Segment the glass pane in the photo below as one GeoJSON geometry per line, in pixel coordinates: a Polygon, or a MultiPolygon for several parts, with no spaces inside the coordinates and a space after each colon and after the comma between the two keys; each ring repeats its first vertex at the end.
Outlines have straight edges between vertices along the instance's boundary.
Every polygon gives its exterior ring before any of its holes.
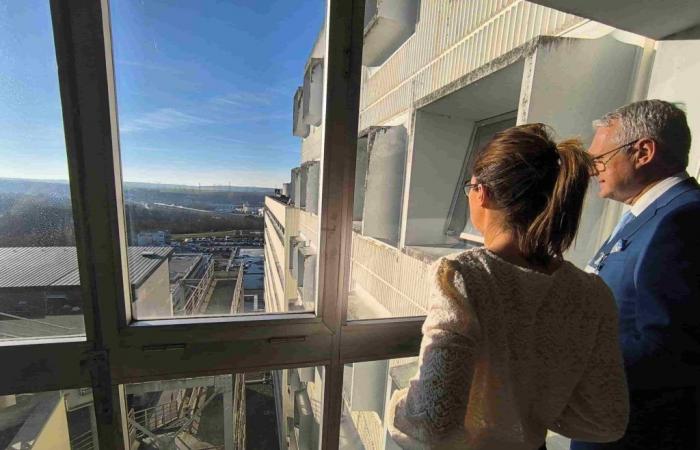
{"type": "MultiPolygon", "coordinates": [[[[552,126],[560,139],[578,135],[587,143],[592,136],[591,122],[626,101],[620,92],[630,88],[629,74],[635,70],[630,55],[640,49],[632,45],[612,50],[600,36],[587,36],[568,49],[547,50],[536,37],[560,35],[583,19],[527,2],[496,4],[488,1],[452,2],[449,6],[417,0],[366,0],[358,137],[354,196],[352,256],[347,316],[349,320],[426,315],[432,276],[429,266],[441,257],[482,245],[483,238],[470,221],[464,182],[470,179],[475,154],[499,131],[519,123],[543,122],[552,126]],[[610,63],[620,71],[612,85],[603,77],[603,65],[610,63]],[[567,79],[567,86],[581,86],[581,90],[566,88],[554,79],[567,79]],[[607,89],[591,89],[593,79],[607,89]],[[590,71],[591,60],[602,71],[590,71]]],[[[582,268],[593,253],[602,230],[605,203],[589,194],[576,244],[566,256],[582,268]]]]}
{"type": "Polygon", "coordinates": [[[239,0],[230,2],[110,2],[126,213],[127,218],[133,316],[139,319],[190,315],[211,315],[314,310],[320,153],[323,80],[325,6],[323,1],[291,2],[284,0],[261,2],[239,0]],[[291,253],[283,250],[294,239],[300,251],[291,253]],[[310,140],[315,145],[313,154],[304,150],[310,140]],[[298,177],[291,186],[289,182],[290,173],[298,177]],[[288,207],[290,200],[302,209],[288,207]]]}
{"type": "MultiPolygon", "coordinates": [[[[419,363],[417,357],[411,357],[349,364],[345,364],[343,382],[343,406],[340,431],[340,448],[350,450],[380,449],[389,450],[401,450],[393,440],[388,431],[388,425],[385,420],[388,415],[389,400],[395,391],[408,388],[409,382],[418,372],[419,363]]],[[[549,432],[546,443],[547,450],[568,450],[570,441],[562,436],[549,432]]]]}
{"type": "Polygon", "coordinates": [[[97,433],[91,388],[76,389],[24,394],[16,394],[0,396],[0,448],[9,449],[54,449],[89,450],[98,448],[97,433]]]}
{"type": "Polygon", "coordinates": [[[323,368],[309,367],[239,374],[150,382],[125,385],[128,431],[131,449],[144,448],[191,448],[233,450],[253,449],[276,450],[291,448],[309,450],[318,448],[321,423],[321,409],[323,389],[323,368]]]}
{"type": "Polygon", "coordinates": [[[75,243],[74,228],[58,80],[49,4],[46,0],[0,2],[0,159],[0,279],[0,342],[24,339],[84,336],[83,302],[81,297],[75,243]]]}

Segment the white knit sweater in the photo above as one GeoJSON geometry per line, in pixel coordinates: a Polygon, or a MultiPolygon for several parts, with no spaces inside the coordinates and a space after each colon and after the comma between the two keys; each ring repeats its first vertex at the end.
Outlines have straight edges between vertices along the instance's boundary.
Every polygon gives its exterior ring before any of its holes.
{"type": "Polygon", "coordinates": [[[419,371],[407,388],[393,393],[386,421],[393,439],[405,449],[483,449],[504,450],[537,449],[544,441],[547,429],[574,439],[605,442],[619,439],[625,431],[628,415],[628,394],[618,340],[617,310],[611,292],[599,277],[583,272],[566,261],[551,276],[513,265],[483,247],[440,260],[434,265],[435,283],[428,313],[423,329],[419,371]]]}

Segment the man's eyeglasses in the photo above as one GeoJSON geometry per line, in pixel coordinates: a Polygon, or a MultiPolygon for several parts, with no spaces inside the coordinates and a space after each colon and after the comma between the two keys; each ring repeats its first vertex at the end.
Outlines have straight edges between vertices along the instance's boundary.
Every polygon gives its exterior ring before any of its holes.
{"type": "Polygon", "coordinates": [[[469,195],[471,189],[475,187],[479,186],[483,183],[465,183],[464,185],[464,189],[465,195],[469,195]]]}
{"type": "Polygon", "coordinates": [[[604,153],[593,158],[592,159],[596,173],[602,172],[606,170],[608,164],[621,150],[635,143],[639,140],[637,139],[634,140],[614,148],[604,153]],[[603,160],[602,158],[608,155],[610,155],[607,159],[603,160]]]}

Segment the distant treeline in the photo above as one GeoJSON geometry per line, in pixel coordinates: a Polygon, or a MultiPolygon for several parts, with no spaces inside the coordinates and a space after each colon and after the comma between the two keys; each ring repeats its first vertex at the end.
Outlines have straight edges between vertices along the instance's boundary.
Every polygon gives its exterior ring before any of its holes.
{"type": "Polygon", "coordinates": [[[204,232],[243,229],[250,230],[257,229],[262,230],[264,225],[263,217],[236,215],[221,213],[211,213],[164,207],[152,207],[146,208],[137,204],[127,204],[126,211],[129,228],[129,235],[133,244],[138,231],[146,231],[167,230],[174,234],[199,233],[204,232]]]}
{"type": "MultiPolygon", "coordinates": [[[[69,199],[43,194],[0,193],[0,247],[35,246],[70,246],[75,245],[73,216],[69,199]]],[[[127,203],[126,212],[129,225],[129,235],[132,242],[139,231],[167,230],[174,234],[193,233],[239,229],[263,229],[263,219],[259,217],[193,211],[166,207],[145,207],[139,204],[127,203]]]]}
{"type": "Polygon", "coordinates": [[[156,203],[175,204],[197,209],[212,210],[219,208],[229,208],[234,205],[239,206],[245,203],[252,207],[263,207],[265,196],[273,193],[255,192],[236,192],[201,190],[191,189],[174,190],[158,189],[130,188],[125,191],[125,198],[130,201],[144,203],[156,203]]]}
{"type": "Polygon", "coordinates": [[[41,194],[0,194],[0,247],[39,246],[75,246],[73,217],[70,205],[65,198],[60,200],[41,194]]]}

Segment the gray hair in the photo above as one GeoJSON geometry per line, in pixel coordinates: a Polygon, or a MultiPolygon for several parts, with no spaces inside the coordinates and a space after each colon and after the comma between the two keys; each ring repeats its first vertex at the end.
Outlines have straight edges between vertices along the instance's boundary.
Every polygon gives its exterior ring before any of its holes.
{"type": "Polygon", "coordinates": [[[661,161],[673,167],[683,168],[687,167],[691,140],[691,134],[687,122],[685,113],[678,107],[668,102],[660,100],[643,100],[626,105],[606,114],[600,119],[593,122],[594,128],[611,126],[615,122],[620,123],[620,129],[614,139],[618,145],[623,145],[636,139],[647,138],[654,140],[661,150],[659,154],[661,161]]]}

